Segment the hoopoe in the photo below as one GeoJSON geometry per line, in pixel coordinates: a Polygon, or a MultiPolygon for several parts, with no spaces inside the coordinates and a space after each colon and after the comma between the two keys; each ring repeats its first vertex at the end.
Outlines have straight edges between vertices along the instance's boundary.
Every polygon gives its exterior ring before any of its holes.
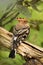
{"type": "Polygon", "coordinates": [[[25,40],[25,38],[29,35],[30,31],[30,27],[27,20],[23,18],[17,18],[18,22],[18,23],[13,29],[13,40],[12,44],[13,42],[13,47],[11,51],[9,56],[10,58],[14,58],[16,53],[16,49],[20,43],[24,40],[25,40]]]}

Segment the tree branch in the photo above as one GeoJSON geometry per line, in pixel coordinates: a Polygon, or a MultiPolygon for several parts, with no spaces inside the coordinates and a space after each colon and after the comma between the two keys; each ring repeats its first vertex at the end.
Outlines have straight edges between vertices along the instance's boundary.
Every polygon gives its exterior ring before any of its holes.
{"type": "MultiPolygon", "coordinates": [[[[43,48],[41,48],[32,44],[28,42],[25,41],[21,43],[17,49],[17,53],[23,56],[24,57],[29,58],[27,59],[31,58],[30,59],[34,58],[37,59],[38,58],[43,64],[43,48]]],[[[0,28],[0,45],[6,46],[5,47],[10,49],[11,45],[11,42],[13,34],[10,32],[9,32],[1,27],[0,28]]]]}

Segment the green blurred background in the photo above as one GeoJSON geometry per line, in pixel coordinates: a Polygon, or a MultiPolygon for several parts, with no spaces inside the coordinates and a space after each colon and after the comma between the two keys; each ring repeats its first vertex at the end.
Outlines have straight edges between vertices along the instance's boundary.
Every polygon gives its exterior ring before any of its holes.
{"type": "MultiPolygon", "coordinates": [[[[24,57],[23,59],[20,55],[16,54],[16,58],[14,59],[12,59],[8,58],[8,57],[10,50],[7,49],[6,51],[6,48],[0,46],[0,65],[23,65],[21,64],[25,63],[24,57]]],[[[40,27],[40,31],[38,31],[32,28],[30,29],[30,33],[27,39],[25,40],[31,42],[32,44],[37,45],[43,48],[43,23],[39,25],[40,27]]],[[[43,22],[43,11],[41,12],[40,13],[35,10],[31,8],[30,8],[32,12],[32,14],[30,18],[28,18],[28,22],[31,20],[42,20],[43,22]]],[[[13,1],[13,0],[8,1],[10,0],[0,0],[0,19],[1,17],[5,11],[5,10],[9,3],[13,1]]],[[[12,26],[17,24],[18,22],[16,19],[14,20],[10,23],[4,26],[4,28],[8,30],[9,31],[12,26]]],[[[25,18],[26,18],[25,15],[21,14],[19,14],[18,17],[25,18]]],[[[42,9],[43,8],[43,4],[42,4],[38,7],[42,9]]],[[[10,19],[9,17],[8,19],[10,19]]]]}

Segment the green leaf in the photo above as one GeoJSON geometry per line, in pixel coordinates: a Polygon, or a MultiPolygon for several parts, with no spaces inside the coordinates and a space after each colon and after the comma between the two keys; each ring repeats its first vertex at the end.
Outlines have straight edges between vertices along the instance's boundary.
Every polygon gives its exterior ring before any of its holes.
{"type": "Polygon", "coordinates": [[[17,5],[16,7],[18,12],[23,14],[24,15],[29,18],[30,16],[31,18],[31,11],[25,6],[21,5],[17,5]]]}

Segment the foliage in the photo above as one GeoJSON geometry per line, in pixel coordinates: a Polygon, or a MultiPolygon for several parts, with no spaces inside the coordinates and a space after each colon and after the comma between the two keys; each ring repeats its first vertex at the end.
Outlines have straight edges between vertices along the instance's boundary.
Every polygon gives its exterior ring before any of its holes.
{"type": "Polygon", "coordinates": [[[0,26],[3,26],[3,23],[5,21],[8,22],[8,23],[5,24],[4,26],[14,20],[21,13],[24,14],[27,17],[29,18],[31,15],[32,13],[30,7],[31,7],[39,12],[41,11],[37,8],[37,2],[39,6],[40,3],[42,3],[42,1],[41,0],[30,0],[30,1],[29,0],[16,0],[16,1],[15,0],[14,1],[12,0],[12,2],[6,7],[5,13],[2,16],[0,20],[0,26]],[[10,17],[11,19],[8,21],[5,20],[8,19],[10,17]],[[14,15],[16,13],[16,15],[14,15]],[[19,13],[19,14],[18,14],[19,13]],[[17,14],[18,14],[18,15],[17,14]]]}
{"type": "MultiPolygon", "coordinates": [[[[12,26],[14,26],[18,22],[15,19],[18,16],[18,17],[22,17],[22,18],[26,16],[29,20],[30,25],[34,26],[34,25],[37,25],[38,24],[40,29],[38,32],[36,29],[34,29],[33,26],[30,31],[30,35],[28,36],[27,41],[28,41],[34,44],[43,47],[43,13],[42,13],[42,16],[38,14],[41,14],[41,12],[43,11],[41,8],[41,4],[43,9],[43,0],[8,0],[11,1],[11,2],[8,4],[8,6],[5,8],[4,13],[2,12],[2,15],[0,16],[0,26],[2,26],[8,30],[10,30],[12,26]],[[39,19],[42,19],[42,24],[41,21],[39,19]],[[36,20],[38,20],[37,22],[36,20]],[[36,15],[38,15],[36,16],[36,15]],[[37,19],[35,20],[35,19],[37,19]],[[40,7],[39,7],[40,6],[40,7]],[[42,11],[41,11],[42,10],[42,11]],[[40,17],[39,16],[40,16],[40,17]],[[34,22],[35,21],[35,22],[34,22]]],[[[7,51],[0,50],[0,65],[22,65],[22,63],[24,63],[25,62],[24,59],[21,58],[21,56],[18,55],[17,53],[16,58],[15,59],[10,59],[8,57],[9,52],[7,51]]],[[[3,8],[4,9],[4,8],[3,8]]],[[[1,14],[1,13],[0,14],[1,14]]]]}
{"type": "Polygon", "coordinates": [[[0,57],[0,65],[20,65],[18,64],[22,65],[25,61],[22,57],[21,59],[21,56],[17,54],[15,59],[8,58],[9,52],[7,51],[0,50],[0,54],[1,52],[0,57]]]}

